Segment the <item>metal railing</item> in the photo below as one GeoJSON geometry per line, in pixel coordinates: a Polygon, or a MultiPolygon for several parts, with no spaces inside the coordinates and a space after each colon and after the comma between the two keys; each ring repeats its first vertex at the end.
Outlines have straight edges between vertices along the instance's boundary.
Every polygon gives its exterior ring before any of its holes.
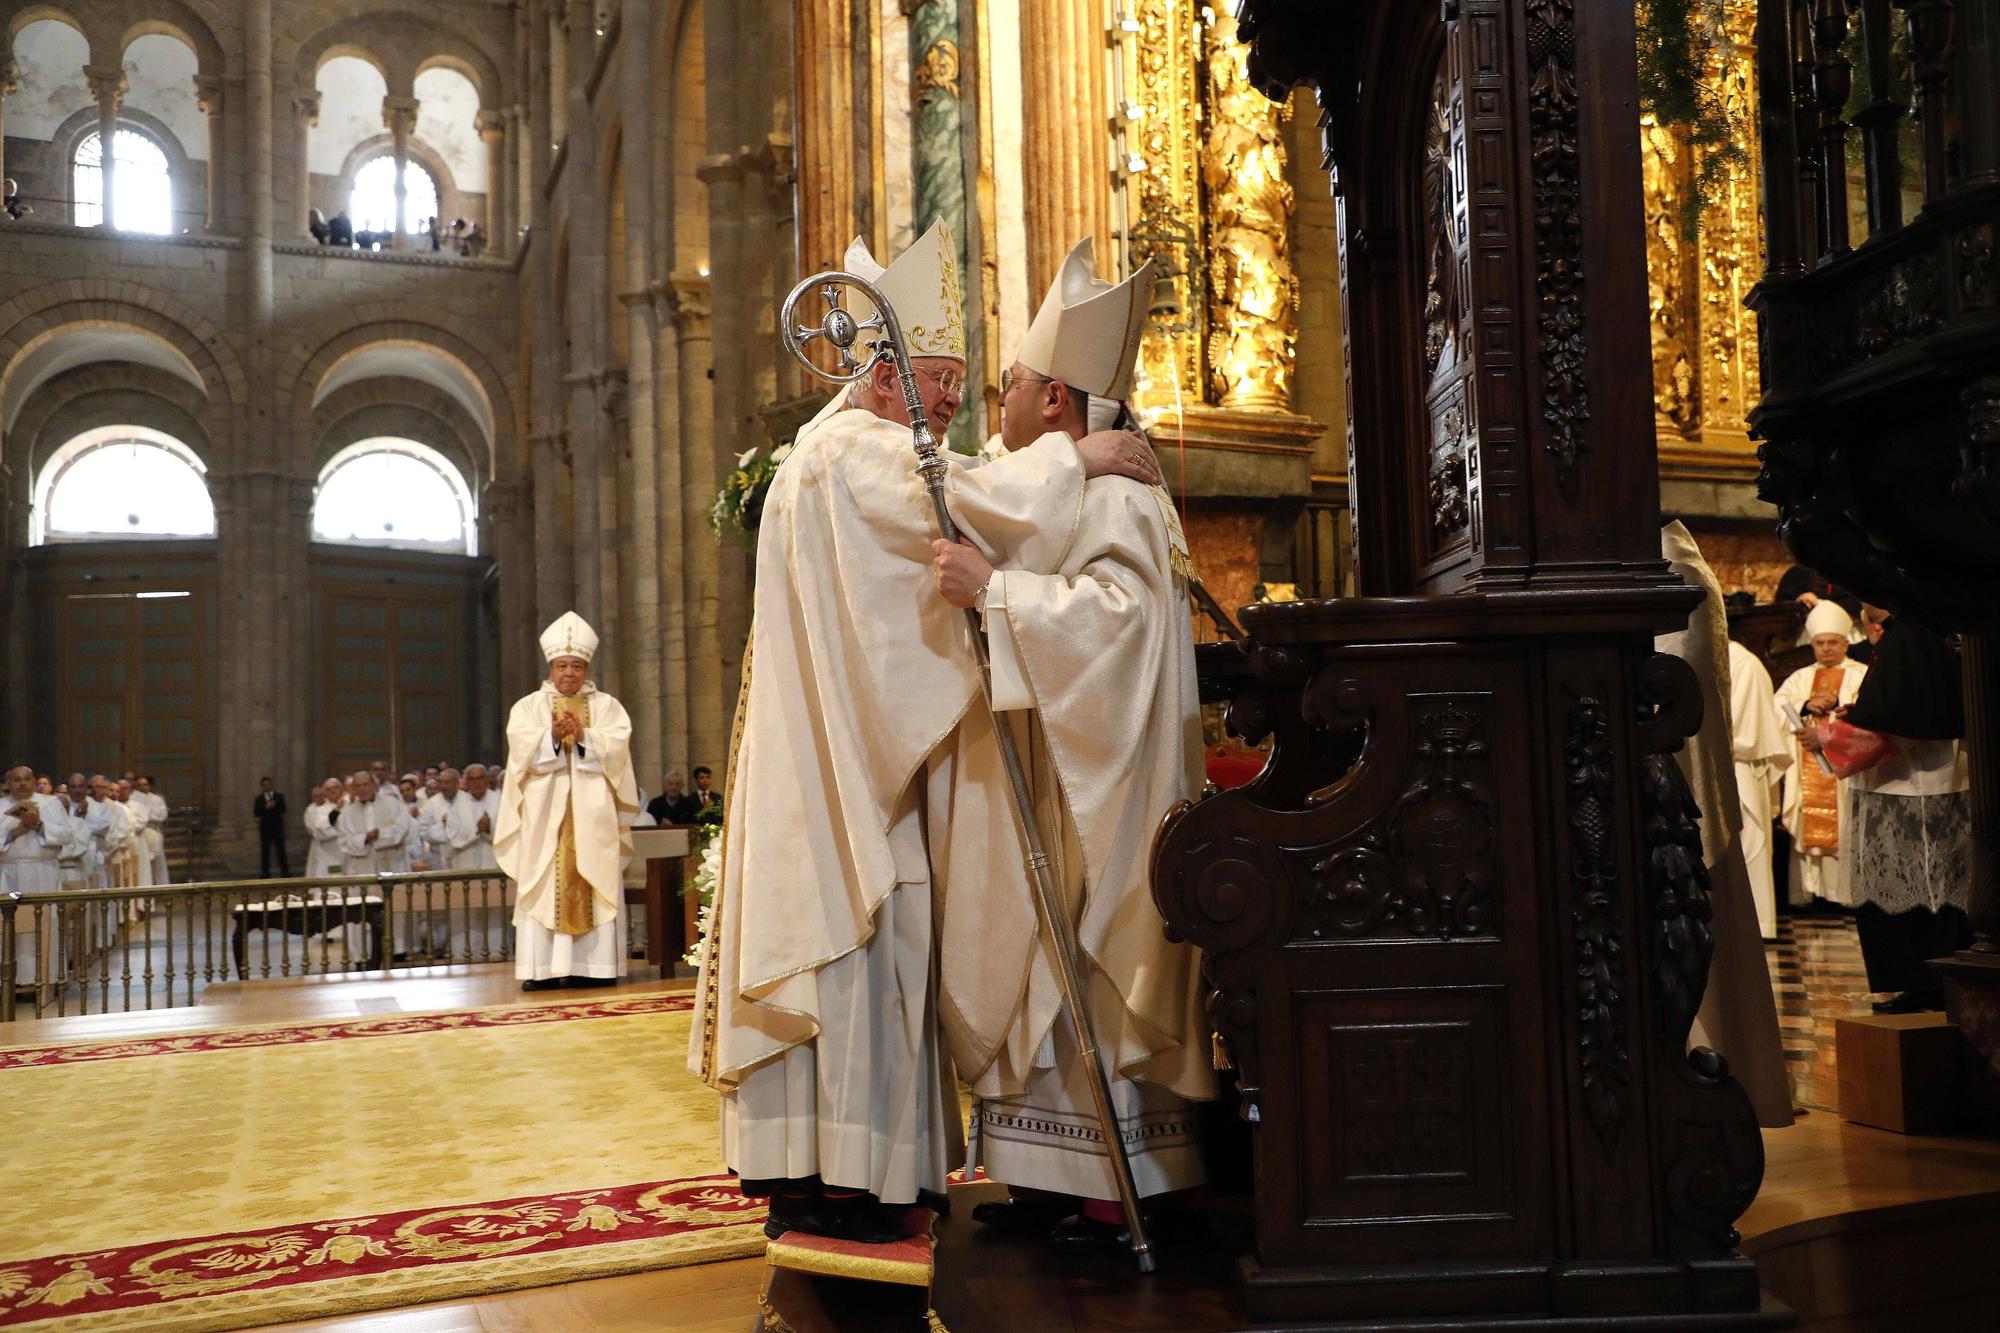
{"type": "Polygon", "coordinates": [[[193,1004],[210,983],[312,976],[385,973],[399,967],[509,961],[513,958],[512,885],[498,870],[200,883],[0,895],[0,1023],[24,1017],[58,1016],[193,1004]]]}

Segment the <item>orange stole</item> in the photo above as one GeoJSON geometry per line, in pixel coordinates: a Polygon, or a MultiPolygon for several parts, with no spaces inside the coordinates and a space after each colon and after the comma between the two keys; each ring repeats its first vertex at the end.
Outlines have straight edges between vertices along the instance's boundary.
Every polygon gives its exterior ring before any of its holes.
{"type": "MultiPolygon", "coordinates": [[[[555,871],[556,879],[555,929],[561,933],[573,936],[585,935],[594,928],[594,888],[577,869],[573,793],[566,804],[559,832],[555,871]]],[[[581,726],[588,727],[590,719],[587,701],[580,696],[557,695],[552,703],[552,714],[574,717],[581,726]]],[[[562,743],[566,750],[574,748],[571,741],[562,743]]]]}
{"type": "MultiPolygon", "coordinates": [[[[1822,770],[1816,757],[1801,744],[1798,760],[1799,764],[1802,824],[1800,840],[1803,846],[1837,854],[1839,845],[1838,808],[1838,779],[1822,770]]],[[[1816,694],[1828,694],[1838,699],[1846,674],[1841,667],[1823,668],[1816,670],[1811,691],[1816,694]]]]}

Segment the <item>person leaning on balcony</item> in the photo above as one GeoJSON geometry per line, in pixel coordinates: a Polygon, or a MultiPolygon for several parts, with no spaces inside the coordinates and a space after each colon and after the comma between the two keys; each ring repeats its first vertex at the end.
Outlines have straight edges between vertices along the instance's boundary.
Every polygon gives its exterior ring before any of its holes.
{"type": "Polygon", "coordinates": [[[4,197],[0,197],[0,208],[10,219],[19,220],[34,210],[21,197],[17,181],[9,177],[4,183],[4,197]]]}

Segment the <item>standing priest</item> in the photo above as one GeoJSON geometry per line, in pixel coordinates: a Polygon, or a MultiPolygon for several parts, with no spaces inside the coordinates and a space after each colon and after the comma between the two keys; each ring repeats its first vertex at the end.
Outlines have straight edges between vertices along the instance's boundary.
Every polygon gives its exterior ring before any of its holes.
{"type": "Polygon", "coordinates": [[[620,703],[588,681],[588,665],[599,644],[595,632],[573,612],[567,612],[544,631],[540,643],[549,664],[548,680],[513,706],[507,725],[509,756],[497,820],[493,824],[493,852],[499,867],[516,883],[516,973],[526,991],[563,985],[612,985],[625,973],[622,870],[632,854],[629,829],[639,807],[629,760],[630,719],[620,703]]]}
{"type": "MultiPolygon", "coordinates": [[[[934,543],[938,588],[953,605],[980,609],[994,654],[994,694],[1028,766],[1055,876],[1077,928],[1086,998],[1139,1193],[1145,1197],[1193,1187],[1205,1180],[1189,1101],[1215,1094],[1196,950],[1168,942],[1149,891],[1151,837],[1167,810],[1199,793],[1203,755],[1186,581],[1192,566],[1171,499],[1164,489],[1116,476],[1090,482],[1074,540],[1053,572],[993,565],[971,544],[934,543]]],[[[959,770],[941,947],[941,1006],[956,1067],[976,1092],[974,1161],[1017,1190],[1010,1202],[983,1204],[974,1217],[995,1225],[1043,1232],[1082,1202],[1081,1215],[1055,1227],[1055,1243],[1070,1250],[1121,1242],[1115,1180],[1081,1052],[1061,1011],[1054,958],[1039,923],[1004,785],[994,783],[998,756],[967,755],[959,770]],[[982,801],[990,808],[982,821],[968,818],[982,801]]],[[[1075,438],[1124,418],[1153,275],[1149,266],[1116,287],[1097,279],[1088,239],[1072,249],[1025,337],[1002,391],[1002,443],[1012,452],[1053,431],[1075,438]]]]}
{"type": "MultiPolygon", "coordinates": [[[[910,417],[894,371],[885,362],[833,400],[801,433],[771,482],[759,536],[751,642],[731,763],[720,884],[703,952],[690,1068],[723,1093],[723,1149],[746,1194],[771,1197],[767,1234],[797,1229],[876,1243],[902,1238],[901,1208],[942,1187],[961,1135],[949,1069],[939,1049],[931,959],[938,830],[950,819],[950,768],[962,718],[979,710],[980,681],[962,618],[930,588],[932,505],[914,467],[910,417]]],[[[1076,528],[1086,476],[1123,468],[1157,481],[1157,465],[1137,436],[1113,433],[1077,442],[1059,434],[975,471],[948,454],[947,499],[958,521],[1027,567],[1054,569],[1076,528]]],[[[923,412],[940,440],[964,391],[965,338],[953,244],[940,224],[883,270],[857,240],[845,264],[887,296],[905,332],[923,412]]]]}

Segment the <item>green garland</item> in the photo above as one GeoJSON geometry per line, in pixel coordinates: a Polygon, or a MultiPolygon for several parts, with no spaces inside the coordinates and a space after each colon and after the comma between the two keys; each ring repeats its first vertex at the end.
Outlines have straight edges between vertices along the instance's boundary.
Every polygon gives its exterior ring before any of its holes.
{"type": "Polygon", "coordinates": [[[1698,231],[1705,208],[1720,193],[1732,170],[1747,170],[1750,158],[1744,146],[1753,130],[1740,115],[1732,111],[1707,76],[1708,54],[1725,38],[1721,0],[1640,0],[1638,6],[1637,58],[1641,111],[1652,114],[1659,124],[1684,131],[1694,164],[1691,188],[1682,206],[1682,233],[1691,238],[1698,231]]]}

